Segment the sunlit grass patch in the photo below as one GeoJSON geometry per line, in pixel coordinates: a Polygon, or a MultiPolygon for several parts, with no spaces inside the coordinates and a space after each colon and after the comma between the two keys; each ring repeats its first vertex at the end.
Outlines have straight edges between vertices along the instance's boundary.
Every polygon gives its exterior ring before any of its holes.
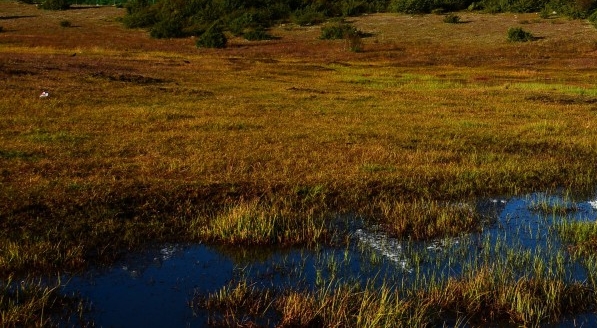
{"type": "Polygon", "coordinates": [[[212,218],[198,219],[191,225],[191,229],[195,230],[197,237],[204,240],[236,245],[271,245],[312,244],[323,241],[328,235],[328,228],[321,216],[307,211],[302,213],[293,212],[290,208],[279,207],[279,205],[267,205],[254,201],[245,202],[241,201],[212,218]]]}
{"type": "Polygon", "coordinates": [[[573,253],[585,256],[595,256],[597,252],[597,225],[594,221],[589,222],[579,221],[567,221],[565,220],[557,225],[558,232],[566,242],[570,244],[569,250],[573,253]]]}
{"type": "Polygon", "coordinates": [[[371,281],[364,284],[331,279],[326,281],[315,290],[292,289],[278,293],[268,289],[259,290],[249,286],[247,281],[224,287],[217,292],[208,296],[206,300],[193,302],[194,306],[206,308],[217,323],[235,324],[271,321],[282,327],[315,325],[329,327],[337,325],[355,327],[404,326],[433,326],[454,323],[470,325],[501,324],[515,324],[531,326],[557,322],[571,313],[580,313],[591,310],[595,306],[594,293],[590,288],[580,283],[569,283],[553,278],[514,277],[509,271],[497,272],[497,267],[485,266],[460,278],[450,278],[444,283],[428,281],[420,289],[406,286],[398,290],[396,286],[385,283],[377,285],[371,281]]]}
{"type": "Polygon", "coordinates": [[[373,206],[379,213],[380,221],[385,230],[391,235],[403,238],[409,238],[415,240],[427,240],[457,235],[481,229],[483,223],[482,218],[475,210],[465,203],[461,204],[447,204],[436,201],[422,199],[411,201],[381,201],[373,206]]]}

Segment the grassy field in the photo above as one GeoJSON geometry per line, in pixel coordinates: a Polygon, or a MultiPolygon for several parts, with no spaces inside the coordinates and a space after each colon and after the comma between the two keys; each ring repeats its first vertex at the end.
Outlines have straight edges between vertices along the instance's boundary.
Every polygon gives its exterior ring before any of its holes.
{"type": "Polygon", "coordinates": [[[274,40],[253,42],[232,38],[225,50],[196,49],[193,39],[153,40],[145,30],[127,30],[119,21],[125,10],[112,7],[78,7],[62,12],[43,11],[15,1],[0,2],[0,266],[0,277],[86,268],[91,263],[108,262],[130,249],[166,241],[207,241],[221,243],[294,245],[330,242],[334,227],[331,219],[339,213],[355,213],[382,224],[394,235],[423,239],[478,229],[477,215],[441,205],[484,196],[561,188],[591,192],[596,184],[597,132],[597,30],[586,21],[561,18],[541,19],[535,14],[503,14],[461,13],[461,24],[445,24],[441,15],[374,14],[348,20],[368,34],[361,52],[350,52],[345,40],[320,40],[320,27],[283,24],[271,29],[274,40]],[[537,37],[534,42],[514,43],[506,41],[507,29],[519,25],[537,37]]]}

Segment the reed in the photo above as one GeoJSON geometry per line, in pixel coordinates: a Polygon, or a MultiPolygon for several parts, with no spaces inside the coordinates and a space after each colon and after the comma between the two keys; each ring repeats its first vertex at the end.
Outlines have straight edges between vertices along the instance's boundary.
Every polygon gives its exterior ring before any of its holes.
{"type": "Polygon", "coordinates": [[[9,276],[6,280],[0,280],[0,322],[3,327],[45,327],[53,325],[59,322],[68,323],[74,325],[84,326],[88,324],[85,317],[87,307],[81,299],[73,296],[66,296],[60,292],[61,282],[57,281],[54,285],[45,283],[40,279],[27,277],[17,281],[13,276],[9,276]]]}
{"type": "Polygon", "coordinates": [[[464,233],[481,230],[482,218],[471,206],[464,204],[446,204],[431,200],[416,200],[411,202],[399,201],[382,201],[375,205],[379,212],[380,220],[385,229],[390,235],[417,240],[427,240],[450,236],[454,236],[464,233]]]}
{"type": "Polygon", "coordinates": [[[585,256],[593,256],[597,251],[597,225],[592,221],[588,222],[567,220],[564,220],[557,225],[557,229],[564,241],[570,243],[569,250],[577,254],[585,256]]]}

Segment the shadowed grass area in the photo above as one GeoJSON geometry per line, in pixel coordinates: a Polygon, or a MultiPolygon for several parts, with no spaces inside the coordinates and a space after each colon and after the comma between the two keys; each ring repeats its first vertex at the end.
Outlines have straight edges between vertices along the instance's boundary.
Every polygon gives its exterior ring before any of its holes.
{"type": "Polygon", "coordinates": [[[83,318],[85,306],[80,299],[63,295],[59,290],[60,286],[60,281],[53,286],[36,279],[28,278],[17,281],[10,275],[6,280],[0,280],[0,321],[3,327],[46,327],[51,326],[60,320],[64,323],[68,323],[74,325],[85,326],[86,324],[83,318]]]}

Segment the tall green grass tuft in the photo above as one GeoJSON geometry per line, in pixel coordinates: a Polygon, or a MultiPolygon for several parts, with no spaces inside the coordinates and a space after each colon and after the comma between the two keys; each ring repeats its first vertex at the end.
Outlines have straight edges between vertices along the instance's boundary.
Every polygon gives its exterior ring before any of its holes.
{"type": "Polygon", "coordinates": [[[580,221],[563,220],[557,225],[557,229],[563,240],[570,243],[569,250],[576,254],[587,256],[594,256],[597,252],[597,224],[594,222],[584,222],[580,221]]]}

